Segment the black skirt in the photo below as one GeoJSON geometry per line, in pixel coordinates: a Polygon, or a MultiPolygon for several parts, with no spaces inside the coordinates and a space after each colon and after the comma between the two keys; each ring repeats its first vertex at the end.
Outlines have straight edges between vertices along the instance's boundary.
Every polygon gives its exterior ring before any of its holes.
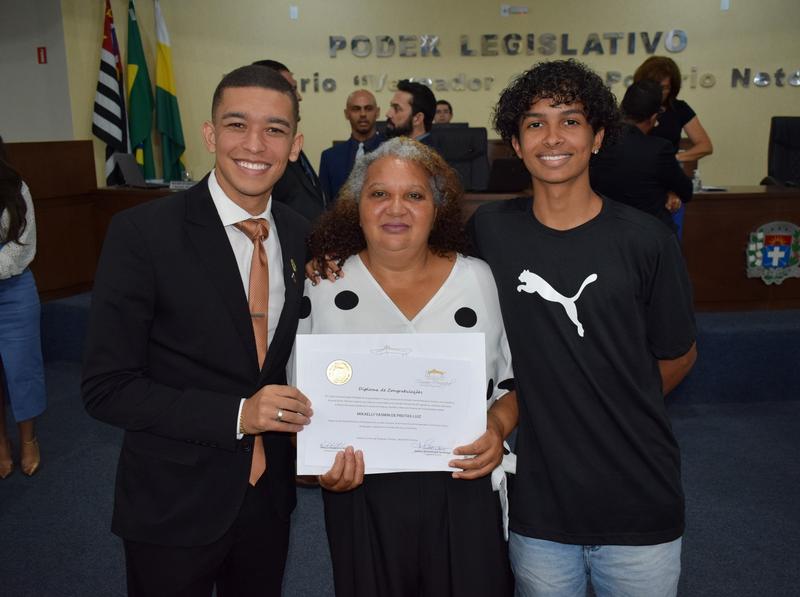
{"type": "Polygon", "coordinates": [[[488,477],[472,481],[454,479],[446,472],[366,475],[363,486],[346,493],[323,492],[326,527],[334,571],[336,597],[500,597],[513,595],[513,583],[508,558],[507,544],[503,538],[499,500],[488,477]]]}

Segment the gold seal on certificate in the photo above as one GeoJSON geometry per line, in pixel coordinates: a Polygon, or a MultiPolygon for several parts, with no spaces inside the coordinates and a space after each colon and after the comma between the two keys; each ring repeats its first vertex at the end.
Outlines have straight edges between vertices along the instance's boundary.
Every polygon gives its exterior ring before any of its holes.
{"type": "Polygon", "coordinates": [[[335,385],[342,385],[347,383],[352,377],[352,367],[346,360],[335,360],[329,364],[326,371],[328,380],[335,385]]]}

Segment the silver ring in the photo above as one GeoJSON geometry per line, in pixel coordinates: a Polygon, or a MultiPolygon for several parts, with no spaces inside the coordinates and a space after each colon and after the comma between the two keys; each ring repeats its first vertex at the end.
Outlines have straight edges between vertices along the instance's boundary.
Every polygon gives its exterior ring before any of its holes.
{"type": "Polygon", "coordinates": [[[283,418],[284,412],[283,410],[279,408],[277,411],[276,419],[278,422],[282,422],[283,418]]]}

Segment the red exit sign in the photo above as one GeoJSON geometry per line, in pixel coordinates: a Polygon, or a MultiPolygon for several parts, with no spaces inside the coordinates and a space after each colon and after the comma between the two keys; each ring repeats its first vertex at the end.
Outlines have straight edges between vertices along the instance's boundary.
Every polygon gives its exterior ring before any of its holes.
{"type": "Polygon", "coordinates": [[[37,47],[37,58],[38,64],[47,64],[47,52],[46,47],[42,46],[44,47],[37,47]]]}

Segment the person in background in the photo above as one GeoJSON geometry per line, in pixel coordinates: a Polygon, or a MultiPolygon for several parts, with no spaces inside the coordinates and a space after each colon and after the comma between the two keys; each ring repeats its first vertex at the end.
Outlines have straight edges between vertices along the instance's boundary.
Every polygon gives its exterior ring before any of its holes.
{"type": "MultiPolygon", "coordinates": [[[[326,209],[328,200],[318,176],[312,165],[303,151],[301,142],[301,149],[299,155],[288,163],[285,171],[272,190],[272,197],[275,201],[286,204],[312,222],[326,209]]],[[[253,62],[253,64],[270,68],[278,72],[291,86],[299,104],[303,98],[292,72],[285,64],[274,60],[266,59],[253,62]]]]}
{"type": "Polygon", "coordinates": [[[434,124],[446,124],[450,123],[453,117],[453,112],[452,105],[446,100],[441,99],[436,102],[436,110],[434,120],[434,124]]]}
{"type": "Polygon", "coordinates": [[[515,78],[501,94],[494,113],[494,126],[524,163],[532,178],[533,195],[479,206],[468,225],[476,255],[488,262],[496,282],[514,366],[518,402],[517,467],[510,498],[510,555],[518,597],[584,595],[590,582],[597,597],[624,596],[673,597],[677,594],[684,515],[679,448],[671,428],[664,397],[685,377],[696,359],[695,328],[690,284],[676,236],[651,216],[621,203],[603,198],[590,188],[589,157],[614,133],[619,121],[616,100],[600,76],[578,61],[562,60],[540,63],[515,78]]]}
{"type": "Polygon", "coordinates": [[[333,254],[343,261],[346,278],[306,283],[307,308],[297,333],[481,333],[485,336],[486,386],[479,389],[487,404],[487,431],[470,445],[457,448],[450,464],[456,472],[416,472],[364,475],[370,454],[348,448],[337,454],[332,470],[319,478],[324,491],[325,519],[333,566],[336,594],[342,597],[415,597],[422,595],[441,597],[511,596],[512,586],[498,495],[492,488],[504,491],[505,476],[499,468],[503,455],[503,440],[511,432],[516,415],[513,374],[494,281],[485,262],[462,255],[466,245],[461,215],[462,190],[456,174],[433,149],[403,136],[388,141],[358,160],[333,209],[321,217],[308,242],[316,259],[333,254]]]}
{"type": "Polygon", "coordinates": [[[377,130],[376,125],[380,112],[374,95],[366,89],[360,89],[353,92],[348,96],[344,113],[345,119],[349,122],[351,130],[350,138],[345,143],[338,143],[323,151],[320,160],[320,181],[330,205],[337,197],[339,190],[346,180],[357,158],[375,149],[383,140],[377,130]]]}
{"type": "Polygon", "coordinates": [[[650,133],[656,136],[664,138],[671,142],[675,153],[679,162],[694,161],[711,154],[713,150],[712,142],[693,109],[684,101],[677,98],[681,89],[682,75],[677,65],[671,58],[662,56],[650,56],[638,67],[634,74],[634,83],[647,78],[658,83],[661,87],[663,112],[659,117],[659,126],[650,133]],[[684,151],[678,151],[682,132],[685,132],[692,145],[684,151]]]}
{"type": "MultiPolygon", "coordinates": [[[[668,140],[672,145],[673,151],[680,163],[696,161],[713,153],[713,146],[710,138],[693,109],[685,101],[678,99],[682,78],[680,70],[675,62],[671,58],[662,56],[650,56],[638,67],[634,74],[634,83],[647,78],[661,85],[663,113],[658,118],[659,124],[649,134],[668,140]],[[679,151],[682,131],[686,134],[691,146],[684,151],[679,151]]],[[[678,235],[681,236],[684,211],[683,206],[673,216],[678,229],[678,235]]]]}
{"type": "Polygon", "coordinates": [[[661,109],[661,89],[658,83],[645,79],[629,86],[621,104],[624,122],[620,138],[614,143],[604,143],[598,154],[593,156],[590,163],[591,187],[597,192],[610,198],[635,207],[658,218],[676,233],[677,227],[671,215],[692,197],[692,182],[675,159],[672,145],[666,140],[648,134],[657,124],[661,109]]]}
{"type": "Polygon", "coordinates": [[[402,80],[397,83],[397,90],[392,97],[389,109],[386,114],[387,118],[386,134],[387,138],[402,136],[410,137],[427,145],[431,145],[430,133],[436,109],[436,98],[430,88],[420,83],[402,80]]]}
{"type": "Polygon", "coordinates": [[[0,136],[0,480],[8,477],[14,470],[12,450],[6,427],[6,401],[10,404],[11,410],[18,427],[20,466],[24,475],[33,476],[40,468],[40,451],[35,430],[35,418],[46,409],[46,397],[40,331],[40,305],[34,278],[29,266],[36,253],[36,227],[31,193],[20,175],[8,162],[2,138],[0,136]]]}

